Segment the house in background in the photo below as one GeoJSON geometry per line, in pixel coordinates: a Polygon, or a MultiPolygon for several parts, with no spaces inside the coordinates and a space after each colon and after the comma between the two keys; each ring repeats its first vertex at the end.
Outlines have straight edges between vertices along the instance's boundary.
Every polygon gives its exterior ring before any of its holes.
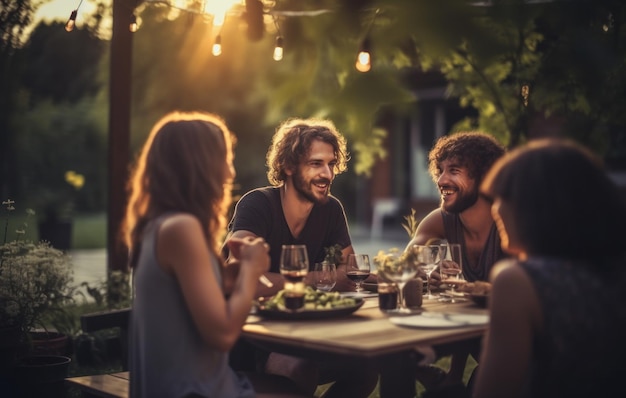
{"type": "Polygon", "coordinates": [[[460,107],[456,98],[449,98],[446,93],[446,81],[440,73],[407,70],[405,78],[408,86],[414,93],[417,99],[408,113],[400,114],[391,110],[383,110],[380,114],[378,125],[388,132],[384,145],[388,154],[386,158],[378,161],[373,168],[371,178],[365,181],[362,191],[365,198],[356,208],[361,210],[360,219],[368,219],[371,224],[372,237],[380,237],[387,226],[399,229],[404,217],[414,208],[419,220],[433,209],[439,206],[439,193],[428,172],[428,153],[436,139],[448,133],[456,123],[465,117],[476,114],[474,110],[460,107]]]}

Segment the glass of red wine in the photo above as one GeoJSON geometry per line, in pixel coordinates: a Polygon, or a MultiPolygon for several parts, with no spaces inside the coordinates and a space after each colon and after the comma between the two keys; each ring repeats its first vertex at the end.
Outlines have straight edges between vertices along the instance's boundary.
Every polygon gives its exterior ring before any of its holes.
{"type": "Polygon", "coordinates": [[[369,277],[370,273],[370,260],[368,254],[348,254],[346,273],[347,277],[356,283],[356,292],[359,293],[364,292],[362,285],[363,281],[369,277]]]}
{"type": "Polygon", "coordinates": [[[282,245],[280,265],[280,272],[285,280],[285,307],[290,310],[295,311],[303,307],[304,305],[305,285],[304,281],[309,269],[309,264],[307,250],[305,245],[282,245]]]}

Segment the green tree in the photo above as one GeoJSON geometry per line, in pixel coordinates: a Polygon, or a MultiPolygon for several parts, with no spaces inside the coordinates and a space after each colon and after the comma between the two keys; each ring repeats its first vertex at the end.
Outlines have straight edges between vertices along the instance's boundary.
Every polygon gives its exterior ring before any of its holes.
{"type": "Polygon", "coordinates": [[[57,216],[70,206],[78,210],[104,210],[106,194],[106,153],[105,138],[107,110],[101,89],[107,87],[106,81],[100,79],[101,64],[107,43],[95,36],[90,29],[76,29],[70,33],[65,31],[63,22],[41,23],[34,28],[26,43],[17,51],[25,66],[21,70],[22,83],[19,94],[15,97],[13,115],[13,127],[18,134],[13,147],[18,156],[15,173],[18,177],[19,191],[40,216],[57,216]],[[73,190],[64,178],[67,171],[73,171],[85,177],[85,185],[79,190],[73,190]]]}
{"type": "Polygon", "coordinates": [[[45,1],[27,0],[0,0],[0,94],[0,142],[0,196],[16,195],[17,177],[15,173],[16,154],[13,150],[16,133],[11,123],[11,118],[14,108],[14,96],[18,88],[21,63],[16,54],[22,43],[24,32],[31,22],[37,7],[45,1]]]}
{"type": "Polygon", "coordinates": [[[107,42],[96,37],[90,29],[77,29],[69,33],[65,31],[63,22],[55,22],[49,23],[41,22],[35,28],[21,51],[23,59],[28,61],[22,69],[22,86],[29,91],[31,98],[31,103],[49,99],[55,102],[75,102],[87,96],[94,96],[102,86],[106,86],[98,79],[99,65],[105,49],[107,42]]]}
{"type": "Polygon", "coordinates": [[[410,65],[443,72],[449,84],[449,94],[458,98],[463,106],[470,106],[478,109],[478,118],[461,121],[457,129],[479,128],[496,135],[511,146],[517,145],[537,133],[567,135],[612,158],[625,153],[623,101],[626,84],[624,72],[624,21],[626,6],[623,2],[611,0],[563,2],[558,1],[532,3],[520,0],[493,1],[487,6],[465,1],[449,0],[445,4],[422,1],[399,1],[377,2],[389,14],[391,23],[381,22],[377,30],[383,37],[396,30],[409,38],[414,45],[396,48],[406,55],[410,65]],[[557,120],[556,126],[550,131],[542,130],[538,123],[557,120]]]}

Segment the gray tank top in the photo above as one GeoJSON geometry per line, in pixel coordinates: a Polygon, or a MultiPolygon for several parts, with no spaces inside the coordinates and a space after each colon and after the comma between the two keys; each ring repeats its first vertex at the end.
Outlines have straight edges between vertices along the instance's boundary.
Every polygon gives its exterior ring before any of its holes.
{"type": "MultiPolygon", "coordinates": [[[[234,397],[255,397],[255,393],[248,379],[234,372],[228,365],[228,354],[211,348],[202,340],[191,317],[176,279],[161,268],[156,259],[155,243],[158,230],[161,224],[170,214],[160,217],[147,228],[142,243],[141,253],[133,276],[134,294],[131,316],[129,371],[130,369],[130,398],[234,397]]],[[[221,275],[218,261],[214,257],[210,265],[221,283],[221,275]]]]}
{"type": "Polygon", "coordinates": [[[441,210],[443,219],[445,236],[449,243],[460,243],[463,249],[463,273],[466,280],[472,282],[478,280],[485,281],[489,278],[489,273],[493,265],[499,260],[508,256],[502,250],[499,235],[494,222],[489,233],[488,238],[481,254],[475,268],[470,266],[469,258],[465,249],[465,241],[460,217],[455,213],[449,213],[441,210]]]}

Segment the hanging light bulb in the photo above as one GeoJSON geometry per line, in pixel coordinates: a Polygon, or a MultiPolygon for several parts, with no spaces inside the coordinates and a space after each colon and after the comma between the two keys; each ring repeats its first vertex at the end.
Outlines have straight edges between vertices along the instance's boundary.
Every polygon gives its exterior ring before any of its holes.
{"type": "Polygon", "coordinates": [[[136,15],[133,13],[132,15],[131,13],[129,28],[130,32],[134,33],[137,32],[138,28],[138,24],[136,15]]]}
{"type": "Polygon", "coordinates": [[[77,15],[77,10],[73,10],[75,11],[72,11],[70,16],[65,26],[65,30],[68,32],[74,31],[73,30],[75,26],[75,22],[77,15]]]}
{"type": "Polygon", "coordinates": [[[219,33],[216,37],[212,47],[212,53],[214,56],[218,56],[222,53],[221,42],[221,36],[219,33]]]}
{"type": "Polygon", "coordinates": [[[283,56],[283,39],[281,36],[277,36],[276,39],[276,43],[273,55],[273,60],[278,61],[282,60],[283,56]]]}
{"type": "Polygon", "coordinates": [[[365,38],[361,45],[359,54],[358,54],[355,66],[358,71],[363,73],[368,72],[371,68],[370,42],[369,38],[365,38]]]}

